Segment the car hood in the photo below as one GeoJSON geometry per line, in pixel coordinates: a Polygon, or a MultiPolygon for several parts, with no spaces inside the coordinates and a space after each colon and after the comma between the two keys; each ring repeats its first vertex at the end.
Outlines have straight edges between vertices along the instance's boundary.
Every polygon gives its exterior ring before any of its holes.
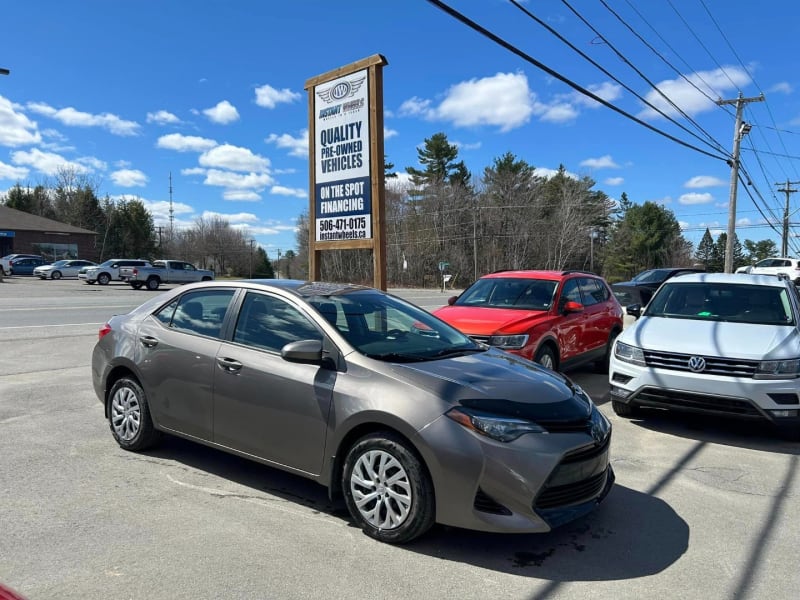
{"type": "Polygon", "coordinates": [[[549,311],[472,307],[452,305],[438,309],[433,314],[463,332],[473,335],[490,335],[501,331],[505,333],[513,333],[525,331],[534,325],[550,317],[549,311]]]}
{"type": "Polygon", "coordinates": [[[433,392],[448,401],[475,409],[545,422],[570,422],[585,421],[592,413],[592,403],[583,390],[566,377],[529,361],[496,349],[490,349],[486,351],[453,358],[415,363],[393,365],[395,374],[416,386],[433,392]]]}
{"type": "Polygon", "coordinates": [[[759,325],[753,324],[644,316],[623,331],[619,341],[649,350],[736,358],[752,360],[787,358],[797,358],[800,354],[800,334],[795,326],[759,325]]]}

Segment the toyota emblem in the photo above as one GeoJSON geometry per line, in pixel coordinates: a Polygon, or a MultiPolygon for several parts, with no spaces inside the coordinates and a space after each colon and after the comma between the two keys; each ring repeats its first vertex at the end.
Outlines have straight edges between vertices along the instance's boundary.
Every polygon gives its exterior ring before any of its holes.
{"type": "Polygon", "coordinates": [[[699,356],[691,356],[688,362],[688,366],[691,371],[696,372],[703,372],[706,366],[706,362],[704,358],[699,356]]]}

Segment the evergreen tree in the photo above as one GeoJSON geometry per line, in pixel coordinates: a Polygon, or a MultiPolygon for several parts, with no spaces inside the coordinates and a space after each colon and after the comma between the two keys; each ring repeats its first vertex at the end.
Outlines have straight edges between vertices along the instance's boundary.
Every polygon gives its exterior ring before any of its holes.
{"type": "Polygon", "coordinates": [[[711,269],[709,266],[712,258],[714,247],[714,241],[708,228],[707,228],[701,240],[695,253],[695,259],[704,266],[707,271],[711,269]]]}

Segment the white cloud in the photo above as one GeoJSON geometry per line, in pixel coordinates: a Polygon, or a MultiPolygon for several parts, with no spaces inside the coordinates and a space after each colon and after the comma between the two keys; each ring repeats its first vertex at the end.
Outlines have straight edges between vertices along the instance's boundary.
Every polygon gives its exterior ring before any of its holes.
{"type": "Polygon", "coordinates": [[[0,96],[0,145],[4,146],[15,147],[25,145],[42,143],[41,135],[38,131],[36,122],[30,120],[26,115],[18,111],[19,107],[13,104],[3,96],[0,96]]]}
{"type": "Polygon", "coordinates": [[[460,150],[464,150],[466,151],[479,149],[482,145],[481,141],[469,143],[465,143],[455,140],[450,143],[455,146],[460,150]]]}
{"type": "Polygon", "coordinates": [[[624,182],[624,178],[620,177],[610,177],[606,179],[605,178],[604,183],[607,185],[614,186],[618,186],[623,184],[624,182]]]}
{"type": "Polygon", "coordinates": [[[125,136],[134,136],[139,134],[140,125],[134,121],[125,120],[116,115],[109,113],[95,114],[79,111],[72,107],[57,109],[45,103],[32,102],[27,104],[27,108],[32,111],[56,120],[67,126],[84,127],[102,127],[114,135],[125,136]]]}
{"type": "Polygon", "coordinates": [[[4,163],[0,160],[0,179],[19,180],[26,178],[30,171],[24,167],[17,167],[4,163]]]}
{"type": "Polygon", "coordinates": [[[258,217],[252,213],[243,212],[230,214],[228,213],[222,213],[211,211],[204,211],[201,218],[208,219],[217,218],[226,220],[231,223],[250,223],[258,221],[258,217]]]}
{"type": "MultiPolygon", "coordinates": [[[[612,102],[619,99],[622,95],[622,86],[611,82],[605,82],[598,84],[589,84],[586,89],[607,102],[612,102]]],[[[574,103],[590,108],[601,108],[602,104],[591,98],[579,92],[576,91],[571,94],[574,103]]]]}
{"type": "Polygon", "coordinates": [[[728,183],[716,177],[710,176],[694,176],[685,183],[683,187],[694,189],[699,189],[711,187],[718,187],[728,185],[728,183]]]}
{"type": "Polygon", "coordinates": [[[301,98],[301,93],[294,92],[287,88],[280,90],[276,89],[266,84],[256,89],[256,104],[261,107],[273,109],[280,103],[291,103],[301,98]]]}
{"type": "Polygon", "coordinates": [[[160,110],[156,112],[148,112],[146,118],[146,122],[160,125],[177,124],[181,122],[179,118],[172,113],[165,110],[160,110]]]}
{"type": "Polygon", "coordinates": [[[779,82],[772,86],[768,91],[771,92],[790,94],[793,92],[793,86],[787,82],[779,82]]]}
{"type": "Polygon", "coordinates": [[[153,216],[154,222],[169,222],[170,214],[170,208],[172,208],[173,217],[176,215],[189,215],[194,213],[194,209],[190,205],[179,202],[171,202],[162,200],[158,201],[150,201],[142,199],[144,205],[153,216]]]}
{"type": "Polygon", "coordinates": [[[148,181],[148,177],[140,170],[126,169],[122,169],[111,173],[111,179],[117,186],[124,187],[144,187],[148,181]]]}
{"type": "Polygon", "coordinates": [[[210,139],[197,136],[189,136],[176,133],[162,136],[158,139],[156,147],[174,150],[181,152],[191,151],[198,152],[202,152],[210,149],[216,146],[217,142],[210,139]]]}
{"type": "Polygon", "coordinates": [[[690,205],[707,204],[712,202],[713,198],[712,194],[708,193],[699,193],[694,192],[681,195],[678,200],[679,204],[684,205],[690,205]]]}
{"type": "Polygon", "coordinates": [[[29,166],[46,175],[56,175],[60,169],[69,169],[79,174],[85,174],[89,172],[89,168],[77,162],[70,161],[57,154],[42,151],[38,149],[33,149],[30,151],[16,151],[12,153],[12,160],[15,164],[29,166]]]}
{"type": "Polygon", "coordinates": [[[231,103],[226,100],[223,100],[213,107],[202,111],[205,116],[211,121],[218,124],[228,124],[236,121],[240,118],[237,110],[231,103]]]}
{"type": "Polygon", "coordinates": [[[208,169],[204,183],[207,185],[217,186],[237,190],[252,190],[259,191],[270,185],[275,184],[273,178],[266,174],[259,174],[255,173],[243,174],[213,169],[208,169]]]}
{"type": "Polygon", "coordinates": [[[567,103],[558,103],[547,105],[548,104],[537,103],[535,109],[535,113],[544,122],[560,123],[575,120],[579,114],[578,110],[571,104],[567,103]]]}
{"type": "Polygon", "coordinates": [[[104,161],[95,157],[88,156],[76,159],[77,162],[88,167],[92,170],[99,171],[105,171],[107,168],[107,163],[104,161]]]}
{"type": "Polygon", "coordinates": [[[289,150],[289,155],[307,159],[309,150],[308,129],[303,129],[298,137],[293,137],[289,134],[270,134],[265,140],[266,143],[274,144],[279,148],[289,150]]]}
{"type": "Polygon", "coordinates": [[[620,168],[618,164],[615,163],[611,155],[605,155],[598,158],[593,158],[587,159],[581,162],[580,165],[585,167],[594,169],[615,168],[620,168]]]}
{"type": "Polygon", "coordinates": [[[246,172],[256,172],[261,173],[267,171],[270,165],[270,160],[254,153],[249,149],[228,144],[222,144],[211,149],[203,153],[199,158],[199,164],[204,167],[246,172]]]}
{"type": "Polygon", "coordinates": [[[245,190],[225,190],[223,193],[223,199],[230,201],[247,201],[249,202],[261,200],[261,196],[256,192],[245,190]]]}
{"type": "MultiPolygon", "coordinates": [[[[534,168],[534,174],[536,177],[540,177],[548,179],[554,176],[560,172],[556,169],[544,168],[534,168]]],[[[565,170],[564,172],[564,176],[577,180],[581,179],[575,174],[565,170]]]]}
{"type": "Polygon", "coordinates": [[[388,128],[384,127],[384,139],[388,139],[394,137],[398,135],[398,131],[388,128]]]}
{"type": "Polygon", "coordinates": [[[270,193],[274,195],[290,196],[300,198],[307,198],[308,194],[306,190],[301,188],[289,188],[284,186],[280,186],[276,185],[270,189],[270,193]]]}
{"type": "MultiPolygon", "coordinates": [[[[711,111],[717,107],[715,100],[724,96],[733,91],[746,87],[751,81],[749,74],[743,67],[727,66],[720,69],[699,72],[687,75],[685,79],[665,80],[657,84],[658,89],[677,106],[687,114],[692,116],[702,112],[711,111]]],[[[658,91],[654,90],[645,95],[647,101],[668,116],[674,117],[680,114],[664,98],[658,91]]],[[[652,108],[648,107],[639,113],[639,118],[661,118],[661,115],[652,108]]]]}

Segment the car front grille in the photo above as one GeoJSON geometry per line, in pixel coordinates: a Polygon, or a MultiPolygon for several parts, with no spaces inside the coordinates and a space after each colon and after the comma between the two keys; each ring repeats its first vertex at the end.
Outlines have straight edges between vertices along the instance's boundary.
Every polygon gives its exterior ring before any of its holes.
{"type": "Polygon", "coordinates": [[[567,453],[562,461],[553,471],[535,500],[533,506],[534,510],[547,510],[568,507],[584,503],[597,498],[605,488],[608,474],[609,453],[611,436],[608,435],[602,444],[585,446],[567,453]]]}
{"type": "Polygon", "coordinates": [[[632,399],[635,403],[652,406],[701,412],[714,413],[749,418],[759,418],[763,416],[753,404],[745,399],[735,398],[683,391],[662,389],[651,387],[645,387],[636,394],[632,399]]]}
{"type": "MultiPolygon", "coordinates": [[[[703,374],[708,374],[733,377],[747,377],[752,378],[755,374],[758,365],[758,361],[703,356],[705,367],[702,371],[703,374]]],[[[644,350],[645,361],[648,367],[693,372],[688,366],[690,358],[696,355],[644,350]]]]}

